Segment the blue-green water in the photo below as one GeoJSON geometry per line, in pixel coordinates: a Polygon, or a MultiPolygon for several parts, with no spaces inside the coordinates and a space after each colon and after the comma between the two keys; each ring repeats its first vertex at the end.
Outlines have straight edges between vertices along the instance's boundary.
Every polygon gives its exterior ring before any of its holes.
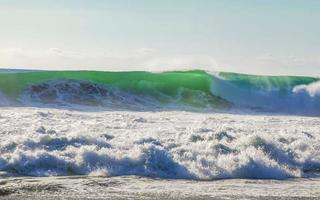
{"type": "Polygon", "coordinates": [[[133,105],[137,108],[147,107],[164,108],[190,108],[205,109],[216,108],[221,109],[233,107],[242,108],[254,108],[260,110],[272,111],[299,112],[317,113],[320,109],[320,95],[319,78],[286,76],[260,76],[221,72],[212,74],[200,70],[186,71],[172,71],[159,73],[155,73],[143,71],[121,72],[81,71],[41,71],[3,70],[0,74],[0,92],[7,102],[13,102],[22,105],[37,103],[54,105],[55,104],[102,106],[115,106],[129,108],[133,105]]]}

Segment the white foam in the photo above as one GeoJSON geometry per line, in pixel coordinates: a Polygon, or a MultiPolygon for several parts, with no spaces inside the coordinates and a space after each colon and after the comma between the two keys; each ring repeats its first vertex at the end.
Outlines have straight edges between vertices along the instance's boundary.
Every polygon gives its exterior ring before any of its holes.
{"type": "Polygon", "coordinates": [[[299,85],[293,88],[293,92],[296,93],[305,93],[309,95],[311,97],[313,97],[320,96],[320,81],[317,82],[313,83],[312,83],[308,85],[299,85]]]}
{"type": "Polygon", "coordinates": [[[307,172],[320,169],[320,118],[284,116],[269,116],[191,113],[187,112],[121,112],[117,111],[109,112],[79,112],[53,109],[23,108],[0,108],[0,171],[21,175],[42,176],[69,175],[80,174],[94,176],[136,175],[167,178],[180,178],[204,180],[231,178],[268,178],[281,179],[291,177],[302,177],[307,172]]]}

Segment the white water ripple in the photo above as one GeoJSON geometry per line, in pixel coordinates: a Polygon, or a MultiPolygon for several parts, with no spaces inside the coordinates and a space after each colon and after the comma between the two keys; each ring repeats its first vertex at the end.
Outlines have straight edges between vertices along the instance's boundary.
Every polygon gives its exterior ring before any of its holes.
{"type": "Polygon", "coordinates": [[[204,180],[235,178],[250,178],[283,179],[293,177],[302,177],[319,172],[320,166],[320,118],[289,116],[269,116],[180,112],[127,112],[123,111],[103,112],[78,112],[54,109],[36,108],[7,108],[3,107],[0,111],[0,170],[10,175],[53,176],[62,175],[101,175],[106,176],[135,175],[153,177],[204,180]]]}

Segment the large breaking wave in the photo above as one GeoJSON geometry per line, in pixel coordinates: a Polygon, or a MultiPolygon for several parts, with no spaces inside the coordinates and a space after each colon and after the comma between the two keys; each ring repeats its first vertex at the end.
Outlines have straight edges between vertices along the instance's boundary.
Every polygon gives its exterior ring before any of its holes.
{"type": "Polygon", "coordinates": [[[136,110],[157,109],[177,109],[188,110],[192,109],[203,110],[234,108],[243,108],[271,112],[281,112],[318,115],[320,111],[320,79],[308,77],[278,76],[258,76],[230,73],[208,73],[200,70],[188,71],[174,71],[158,73],[144,72],[109,72],[87,71],[21,71],[1,71],[0,76],[0,105],[20,104],[18,105],[69,106],[84,105],[115,109],[132,109],[136,110]]]}

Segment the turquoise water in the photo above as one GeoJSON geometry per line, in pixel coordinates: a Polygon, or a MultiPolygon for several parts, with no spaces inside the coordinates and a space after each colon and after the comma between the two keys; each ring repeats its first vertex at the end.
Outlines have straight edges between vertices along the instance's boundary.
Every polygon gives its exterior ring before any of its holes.
{"type": "Polygon", "coordinates": [[[137,104],[137,106],[152,105],[157,107],[180,106],[200,108],[220,108],[241,107],[272,111],[278,110],[300,112],[312,112],[316,113],[320,108],[320,86],[318,89],[318,85],[319,78],[291,76],[260,76],[221,72],[212,74],[200,70],[186,71],[172,71],[159,73],[155,73],[143,71],[123,72],[79,71],[23,71],[19,70],[13,71],[8,70],[0,72],[0,93],[9,101],[22,104],[26,104],[25,98],[28,103],[36,102],[53,104],[59,102],[63,102],[71,104],[83,104],[108,106],[118,102],[116,106],[120,106],[120,100],[123,108],[124,104],[137,104]]]}

